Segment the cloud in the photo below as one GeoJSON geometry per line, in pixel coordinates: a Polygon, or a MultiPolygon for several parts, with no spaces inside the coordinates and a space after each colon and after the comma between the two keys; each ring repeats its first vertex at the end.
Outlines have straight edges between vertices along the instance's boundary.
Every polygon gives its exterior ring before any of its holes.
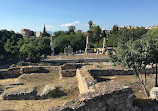
{"type": "Polygon", "coordinates": [[[54,27],[50,25],[46,25],[46,28],[50,30],[54,29],[54,27]]]}
{"type": "Polygon", "coordinates": [[[75,21],[71,23],[62,24],[61,27],[65,27],[78,25],[80,24],[80,21],[75,21]]]}

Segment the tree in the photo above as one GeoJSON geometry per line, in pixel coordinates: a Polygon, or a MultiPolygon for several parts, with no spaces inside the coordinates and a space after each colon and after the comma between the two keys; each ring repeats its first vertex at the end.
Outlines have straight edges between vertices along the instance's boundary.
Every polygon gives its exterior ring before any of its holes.
{"type": "Polygon", "coordinates": [[[54,32],[54,35],[56,39],[59,35],[63,35],[64,37],[65,33],[64,31],[56,31],[58,32],[54,32]]]}
{"type": "Polygon", "coordinates": [[[3,43],[0,41],[0,57],[3,57],[5,55],[6,51],[5,51],[3,43]]]}
{"type": "Polygon", "coordinates": [[[34,37],[25,37],[23,41],[19,41],[18,43],[20,46],[20,55],[21,57],[25,57],[29,59],[31,62],[38,62],[40,60],[40,56],[45,54],[46,55],[50,55],[51,53],[51,49],[49,43],[50,42],[49,38],[45,37],[47,38],[41,37],[38,38],[34,37]]]}
{"type": "Polygon", "coordinates": [[[50,34],[48,32],[47,34],[46,27],[44,24],[43,30],[42,37],[47,37],[45,36],[50,37],[50,34]]]}
{"type": "Polygon", "coordinates": [[[68,29],[69,34],[70,33],[74,33],[76,28],[74,27],[76,26],[69,26],[68,29]]]}
{"type": "Polygon", "coordinates": [[[98,43],[101,38],[101,36],[100,35],[102,30],[101,29],[99,26],[92,26],[93,37],[92,42],[95,43],[97,42],[98,43]]]}
{"type": "Polygon", "coordinates": [[[90,31],[92,30],[92,27],[93,23],[94,22],[90,21],[88,22],[90,31]]]}
{"type": "Polygon", "coordinates": [[[116,53],[113,57],[111,53],[109,53],[110,60],[115,63],[114,61],[115,61],[125,67],[132,68],[134,70],[135,74],[138,78],[148,98],[149,95],[146,89],[146,66],[151,64],[156,64],[156,76],[155,85],[157,88],[157,72],[158,54],[158,44],[157,40],[152,38],[148,35],[145,35],[141,37],[143,38],[134,41],[132,40],[127,41],[129,42],[121,41],[117,48],[116,53]],[[144,70],[145,74],[145,80],[144,82],[140,75],[140,70],[144,70]]]}
{"type": "Polygon", "coordinates": [[[112,29],[112,34],[117,34],[118,32],[118,26],[116,25],[114,25],[112,29]]]}
{"type": "Polygon", "coordinates": [[[69,40],[66,36],[67,35],[63,36],[59,36],[56,38],[54,40],[55,53],[58,54],[61,52],[64,52],[64,49],[65,47],[70,45],[70,41],[69,40]]]}
{"type": "Polygon", "coordinates": [[[24,44],[20,49],[21,56],[27,57],[31,62],[38,62],[40,58],[40,53],[37,47],[35,46],[31,43],[27,44],[24,44]]]}
{"type": "Polygon", "coordinates": [[[147,59],[143,57],[146,57],[141,54],[146,52],[142,52],[144,51],[143,48],[144,47],[140,40],[136,40],[138,41],[127,41],[129,42],[125,44],[121,44],[118,48],[116,56],[117,54],[117,61],[122,64],[122,65],[126,67],[131,68],[134,70],[135,74],[138,78],[141,84],[144,89],[146,95],[148,98],[148,93],[146,89],[145,84],[144,84],[142,79],[139,74],[141,73],[139,72],[141,69],[145,69],[143,68],[147,66],[143,66],[147,64],[144,64],[145,61],[143,60],[147,59]]]}
{"type": "Polygon", "coordinates": [[[71,45],[74,51],[83,50],[84,50],[85,46],[86,37],[84,35],[80,34],[75,33],[77,34],[72,34],[66,35],[68,34],[62,35],[60,35],[54,39],[55,54],[56,53],[57,54],[61,52],[64,52],[64,48],[67,46],[71,45]]]}

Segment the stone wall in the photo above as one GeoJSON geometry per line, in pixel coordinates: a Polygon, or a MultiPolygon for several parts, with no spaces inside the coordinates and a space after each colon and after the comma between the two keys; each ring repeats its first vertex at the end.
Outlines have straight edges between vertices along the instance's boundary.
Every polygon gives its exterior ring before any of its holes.
{"type": "Polygon", "coordinates": [[[74,77],[76,74],[76,69],[70,69],[68,70],[61,70],[60,72],[60,76],[61,78],[66,77],[74,77]]]}
{"type": "Polygon", "coordinates": [[[98,83],[94,85],[93,86],[94,90],[95,88],[95,92],[91,92],[80,95],[79,97],[72,101],[67,103],[62,106],[56,107],[51,108],[49,111],[125,111],[132,110],[133,96],[133,92],[131,88],[124,86],[119,83],[116,83],[115,81],[112,81],[108,82],[104,82],[98,83]]]}
{"type": "Polygon", "coordinates": [[[34,73],[43,73],[41,72],[45,73],[43,72],[48,72],[47,68],[49,67],[35,66],[26,66],[24,67],[17,67],[9,68],[8,70],[4,71],[0,71],[0,79],[12,78],[16,78],[20,76],[21,74],[34,73]]]}
{"type": "Polygon", "coordinates": [[[81,73],[81,69],[77,69],[76,74],[76,76],[78,80],[78,86],[80,94],[87,93],[87,92],[91,92],[90,86],[96,83],[96,81],[84,76],[85,75],[81,73]]]}
{"type": "Polygon", "coordinates": [[[77,67],[75,63],[71,63],[67,64],[64,64],[60,66],[60,78],[67,77],[74,77],[76,75],[76,71],[77,67]]]}
{"type": "Polygon", "coordinates": [[[75,63],[71,64],[73,63],[70,64],[70,63],[66,64],[61,65],[61,69],[63,70],[72,69],[76,69],[77,67],[75,63]]]}
{"type": "MultiPolygon", "coordinates": [[[[70,102],[66,103],[62,106],[56,107],[51,108],[49,111],[126,111],[130,110],[132,111],[134,110],[132,104],[133,106],[133,92],[131,88],[127,86],[125,86],[120,83],[113,80],[106,82],[101,82],[97,83],[96,81],[84,66],[80,69],[77,69],[76,74],[76,76],[78,80],[78,86],[80,94],[77,98],[70,102]]],[[[95,72],[93,76],[95,76],[96,73],[95,72]]],[[[100,75],[102,74],[101,72],[100,75]]],[[[97,74],[99,74],[98,72],[97,74]]]]}
{"type": "Polygon", "coordinates": [[[93,76],[108,76],[121,75],[134,75],[133,70],[124,70],[110,69],[104,69],[106,70],[100,69],[92,69],[88,71],[90,72],[89,73],[93,76]]]}
{"type": "MultiPolygon", "coordinates": [[[[133,75],[136,73],[132,70],[128,70],[118,69],[104,69],[106,70],[100,69],[91,69],[87,71],[94,77],[97,76],[107,76],[122,75],[133,75]]],[[[157,73],[156,72],[156,69],[154,68],[150,69],[146,69],[146,71],[147,75],[148,73],[153,74],[157,73]]],[[[146,72],[144,70],[140,70],[138,71],[143,74],[146,72]]]]}
{"type": "Polygon", "coordinates": [[[42,89],[41,87],[39,91],[38,87],[30,86],[26,85],[22,85],[20,86],[19,86],[7,89],[0,95],[1,96],[3,100],[34,100],[55,98],[55,97],[60,96],[62,95],[61,91],[57,88],[51,85],[45,85],[42,89]]]}
{"type": "Polygon", "coordinates": [[[21,71],[22,74],[29,73],[41,73],[47,71],[42,67],[34,67],[36,66],[30,67],[31,66],[27,67],[22,67],[20,71],[21,71]]]}
{"type": "Polygon", "coordinates": [[[14,67],[16,68],[10,68],[6,71],[0,71],[0,79],[11,78],[15,78],[21,75],[20,68],[18,67],[14,67]]]}

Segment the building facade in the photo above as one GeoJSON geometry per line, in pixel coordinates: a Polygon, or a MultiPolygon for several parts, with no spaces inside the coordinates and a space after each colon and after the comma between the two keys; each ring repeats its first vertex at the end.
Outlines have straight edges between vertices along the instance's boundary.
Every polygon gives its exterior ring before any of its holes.
{"type": "Polygon", "coordinates": [[[21,35],[24,37],[29,36],[33,36],[34,34],[34,32],[28,29],[22,29],[21,31],[21,35]]]}
{"type": "Polygon", "coordinates": [[[40,32],[36,32],[36,37],[41,37],[42,35],[42,33],[40,32]]]}

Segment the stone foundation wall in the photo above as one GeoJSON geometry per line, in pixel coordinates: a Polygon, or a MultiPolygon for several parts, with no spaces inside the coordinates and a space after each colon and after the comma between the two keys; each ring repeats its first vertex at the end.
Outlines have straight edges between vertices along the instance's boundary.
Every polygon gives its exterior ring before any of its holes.
{"type": "Polygon", "coordinates": [[[45,72],[45,69],[42,67],[22,67],[20,71],[21,71],[22,74],[29,73],[40,73],[45,72]]]}
{"type": "Polygon", "coordinates": [[[111,82],[106,82],[98,83],[92,87],[96,88],[95,89],[95,92],[91,92],[80,95],[78,98],[59,107],[54,107],[49,110],[50,111],[126,111],[130,110],[132,111],[133,96],[133,92],[131,88],[123,86],[118,83],[115,83],[115,81],[109,81],[111,82]],[[104,85],[107,84],[106,86],[104,85]]]}
{"type": "Polygon", "coordinates": [[[90,86],[94,84],[95,84],[96,81],[90,79],[84,76],[84,74],[82,74],[80,69],[77,69],[76,74],[76,76],[78,80],[78,86],[80,94],[87,93],[87,92],[91,92],[90,86]]]}
{"type": "Polygon", "coordinates": [[[67,70],[61,70],[60,73],[60,78],[67,77],[74,77],[76,74],[76,69],[71,69],[67,70]]]}
{"type": "Polygon", "coordinates": [[[102,70],[98,69],[91,69],[90,71],[89,69],[89,73],[94,77],[95,76],[108,76],[121,75],[134,75],[133,70],[123,70],[109,69],[104,70],[100,69],[102,70]]]}
{"type": "Polygon", "coordinates": [[[68,63],[61,65],[60,68],[60,76],[61,78],[66,77],[73,77],[77,74],[76,73],[77,68],[83,67],[81,66],[85,64],[79,63],[70,63],[66,64],[68,63]]]}
{"type": "MultiPolygon", "coordinates": [[[[131,88],[127,86],[125,86],[113,80],[112,81],[104,82],[97,83],[91,75],[84,66],[80,69],[77,69],[76,74],[76,76],[78,80],[78,86],[80,94],[77,98],[70,102],[66,103],[62,106],[56,107],[51,108],[49,111],[126,111],[130,110],[133,111],[133,92],[131,88]]],[[[93,76],[96,74],[95,72],[93,76]]]]}
{"type": "MultiPolygon", "coordinates": [[[[104,69],[106,70],[98,69],[91,69],[87,71],[94,77],[95,76],[107,76],[122,75],[133,75],[136,73],[132,70],[123,70],[119,69],[121,70],[113,69],[104,69]]],[[[151,68],[153,69],[146,69],[146,74],[147,73],[154,74],[156,73],[156,68],[151,68]]],[[[140,73],[144,74],[145,72],[144,70],[139,70],[140,73]]]]}
{"type": "Polygon", "coordinates": [[[58,67],[51,67],[47,66],[49,67],[35,66],[28,66],[24,67],[16,67],[10,68],[6,71],[0,71],[0,79],[12,78],[16,78],[23,74],[34,73],[41,73],[48,72],[50,71],[46,70],[51,68],[52,71],[54,69],[52,68],[56,69],[58,67]]]}
{"type": "Polygon", "coordinates": [[[72,64],[68,63],[70,64],[65,64],[61,65],[61,69],[63,70],[72,69],[76,69],[77,68],[75,63],[70,63],[72,64]]]}
{"type": "Polygon", "coordinates": [[[15,78],[21,75],[20,68],[18,67],[14,67],[16,68],[10,68],[6,71],[0,71],[0,79],[11,78],[15,78]]]}

